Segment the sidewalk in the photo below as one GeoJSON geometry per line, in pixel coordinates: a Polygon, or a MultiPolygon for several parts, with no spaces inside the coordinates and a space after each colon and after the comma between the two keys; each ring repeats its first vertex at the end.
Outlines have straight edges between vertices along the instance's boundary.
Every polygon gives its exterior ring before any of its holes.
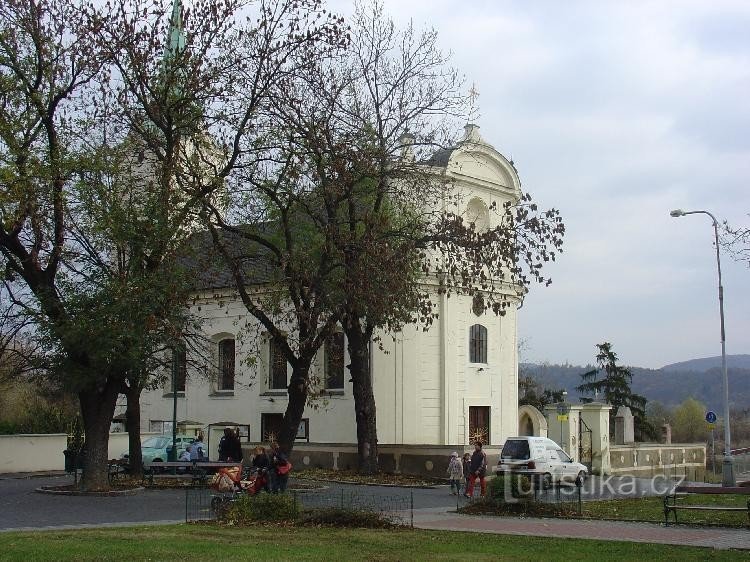
{"type": "Polygon", "coordinates": [[[747,529],[696,527],[681,525],[666,527],[660,524],[615,521],[527,518],[461,515],[437,509],[416,509],[414,513],[414,527],[422,529],[460,531],[516,535],[622,541],[693,546],[721,549],[750,549],[750,533],[747,529]]]}

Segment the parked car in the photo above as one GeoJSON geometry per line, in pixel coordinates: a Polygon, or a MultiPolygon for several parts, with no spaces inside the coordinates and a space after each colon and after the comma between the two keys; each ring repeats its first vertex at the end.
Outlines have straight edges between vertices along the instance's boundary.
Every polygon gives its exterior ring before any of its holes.
{"type": "Polygon", "coordinates": [[[525,474],[531,477],[545,489],[550,487],[555,483],[574,483],[582,486],[588,475],[588,470],[586,466],[571,459],[562,449],[559,445],[550,439],[542,437],[525,437],[512,437],[506,440],[499,458],[499,462],[495,469],[496,475],[503,475],[508,473],[525,474]]]}
{"type": "MultiPolygon", "coordinates": [[[[152,463],[165,462],[169,459],[169,452],[172,448],[172,434],[149,437],[142,441],[142,455],[144,467],[149,468],[152,463]]],[[[175,459],[187,448],[186,447],[196,439],[192,436],[177,434],[177,453],[175,459]]],[[[124,453],[121,458],[126,459],[129,457],[128,453],[124,453]]]]}

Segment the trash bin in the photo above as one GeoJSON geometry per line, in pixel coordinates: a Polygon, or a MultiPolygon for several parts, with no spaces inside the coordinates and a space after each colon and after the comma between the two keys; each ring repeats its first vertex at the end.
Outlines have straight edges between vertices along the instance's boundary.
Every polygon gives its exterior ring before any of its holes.
{"type": "Polygon", "coordinates": [[[64,468],[65,472],[71,473],[76,471],[78,462],[78,455],[76,451],[66,449],[63,451],[64,457],[64,468]]]}

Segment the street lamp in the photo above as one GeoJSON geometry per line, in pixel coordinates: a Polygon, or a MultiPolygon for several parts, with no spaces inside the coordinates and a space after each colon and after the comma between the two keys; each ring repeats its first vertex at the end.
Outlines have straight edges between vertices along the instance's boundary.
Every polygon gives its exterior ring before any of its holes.
{"type": "MultiPolygon", "coordinates": [[[[562,401],[557,404],[557,416],[560,423],[560,444],[563,450],[567,450],[563,440],[563,421],[568,422],[568,417],[570,410],[570,405],[566,401],[567,394],[568,394],[566,390],[562,390],[562,401]]],[[[567,449],[571,449],[568,446],[567,449]]]]}
{"type": "Polygon", "coordinates": [[[723,385],[724,405],[724,432],[725,442],[723,462],[722,483],[723,487],[732,487],[736,485],[731,454],[731,442],[729,416],[729,397],[725,342],[725,331],[723,297],[723,289],[721,272],[718,229],[718,222],[715,216],[711,213],[704,210],[692,211],[685,211],[678,209],[670,211],[670,216],[675,218],[693,214],[704,214],[710,217],[712,221],[715,235],[716,255],[718,275],[718,290],[720,313],[723,385]]]}

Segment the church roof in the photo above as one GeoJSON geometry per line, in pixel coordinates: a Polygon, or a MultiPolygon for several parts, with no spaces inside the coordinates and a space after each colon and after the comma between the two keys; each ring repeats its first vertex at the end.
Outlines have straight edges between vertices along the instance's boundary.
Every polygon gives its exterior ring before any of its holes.
{"type": "Polygon", "coordinates": [[[436,151],[429,159],[424,162],[424,164],[435,167],[440,167],[445,168],[448,164],[451,156],[456,149],[455,146],[451,148],[443,148],[436,151]]]}
{"type": "MultiPolygon", "coordinates": [[[[192,288],[196,290],[218,289],[235,286],[232,273],[225,263],[224,259],[214,247],[212,236],[209,231],[201,231],[195,233],[189,238],[179,259],[180,265],[184,267],[190,277],[192,288]]],[[[240,235],[228,232],[219,233],[232,260],[237,260],[241,263],[245,284],[250,285],[257,285],[270,282],[273,278],[275,269],[270,251],[240,235]]],[[[267,224],[255,228],[266,228],[267,224]]]]}

